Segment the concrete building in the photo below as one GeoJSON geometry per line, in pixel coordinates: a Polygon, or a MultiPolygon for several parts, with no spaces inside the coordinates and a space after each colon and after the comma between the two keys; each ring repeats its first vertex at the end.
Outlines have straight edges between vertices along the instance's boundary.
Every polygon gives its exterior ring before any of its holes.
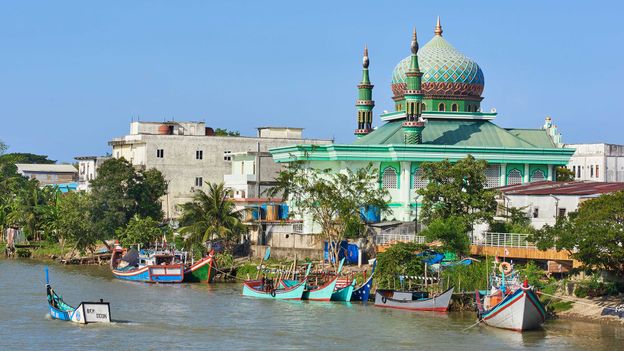
{"type": "Polygon", "coordinates": [[[547,224],[554,225],[558,217],[567,215],[571,212],[575,212],[583,201],[597,197],[603,194],[624,190],[624,183],[620,182],[599,182],[585,181],[559,182],[544,181],[526,184],[510,185],[499,188],[501,195],[498,202],[505,207],[525,208],[527,215],[530,218],[532,226],[538,229],[547,224]]]}
{"type": "MultiPolygon", "coordinates": [[[[238,136],[215,136],[212,128],[207,128],[204,122],[131,122],[130,133],[125,136],[113,139],[109,143],[112,147],[112,156],[116,158],[125,158],[135,166],[148,169],[155,168],[162,172],[168,183],[168,193],[163,200],[163,208],[166,218],[176,218],[180,215],[178,205],[191,200],[193,191],[204,188],[208,182],[217,183],[224,181],[224,176],[232,173],[232,162],[235,154],[251,152],[260,164],[261,174],[272,174],[266,158],[260,157],[271,148],[297,144],[329,144],[332,140],[302,139],[302,129],[281,127],[276,128],[268,127],[258,128],[258,133],[256,137],[238,136]]],[[[257,169],[257,164],[241,155],[241,166],[248,167],[240,172],[240,176],[253,184],[253,169],[257,169]]]]}
{"type": "Polygon", "coordinates": [[[80,156],[74,158],[79,162],[78,177],[78,190],[83,191],[88,191],[90,182],[97,177],[97,171],[99,167],[102,163],[111,157],[99,156],[80,156]]]}
{"type": "Polygon", "coordinates": [[[583,180],[605,182],[624,182],[624,145],[599,143],[597,144],[569,144],[565,147],[577,149],[568,163],[567,168],[573,171],[575,175],[575,180],[583,180]]]}
{"type": "Polygon", "coordinates": [[[271,154],[267,152],[248,151],[244,152],[232,153],[231,169],[231,173],[224,176],[225,187],[232,188],[234,199],[259,198],[266,195],[265,191],[269,188],[275,185],[275,178],[282,168],[282,165],[273,161],[271,154]],[[255,171],[259,168],[260,172],[255,171]]]}
{"type": "Polygon", "coordinates": [[[77,180],[78,170],[73,165],[67,164],[16,164],[17,170],[18,173],[30,179],[37,179],[41,185],[55,185],[75,182],[77,180]]]}

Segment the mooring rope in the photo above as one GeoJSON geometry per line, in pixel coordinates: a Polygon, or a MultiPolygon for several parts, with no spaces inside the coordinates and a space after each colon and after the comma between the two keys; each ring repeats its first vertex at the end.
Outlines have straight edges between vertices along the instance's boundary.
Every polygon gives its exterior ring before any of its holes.
{"type": "Polygon", "coordinates": [[[598,305],[594,303],[587,302],[578,300],[578,299],[570,297],[558,296],[541,292],[539,292],[538,295],[543,295],[559,299],[586,305],[594,307],[603,307],[599,305],[598,305]]]}

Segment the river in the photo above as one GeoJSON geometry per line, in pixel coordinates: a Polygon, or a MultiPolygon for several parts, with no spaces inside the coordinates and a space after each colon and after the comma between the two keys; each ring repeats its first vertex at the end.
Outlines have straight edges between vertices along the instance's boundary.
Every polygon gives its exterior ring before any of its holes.
{"type": "Polygon", "coordinates": [[[70,266],[50,265],[51,284],[67,303],[77,305],[81,300],[92,301],[102,298],[111,303],[111,315],[115,323],[108,325],[80,325],[50,319],[47,308],[44,281],[44,263],[30,260],[0,260],[0,350],[89,350],[100,348],[115,350],[196,350],[204,349],[227,350],[318,350],[387,350],[391,349],[480,350],[624,350],[624,328],[590,323],[555,320],[547,322],[543,330],[521,333],[499,330],[479,325],[466,329],[475,323],[475,313],[418,313],[377,308],[354,303],[291,302],[254,299],[241,296],[241,285],[236,283],[155,285],[122,281],[113,278],[106,266],[70,266]]]}

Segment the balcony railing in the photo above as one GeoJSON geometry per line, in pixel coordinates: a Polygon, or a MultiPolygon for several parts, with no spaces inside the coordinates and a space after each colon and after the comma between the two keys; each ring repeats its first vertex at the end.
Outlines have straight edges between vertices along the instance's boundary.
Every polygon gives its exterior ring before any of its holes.
{"type": "Polygon", "coordinates": [[[473,235],[471,239],[471,244],[479,246],[502,247],[536,248],[536,246],[528,240],[528,234],[514,233],[502,233],[486,232],[481,235],[473,235]]]}
{"type": "Polygon", "coordinates": [[[375,243],[378,245],[388,245],[393,244],[399,242],[414,242],[420,244],[425,243],[425,237],[412,234],[378,234],[375,239],[375,243]]]}

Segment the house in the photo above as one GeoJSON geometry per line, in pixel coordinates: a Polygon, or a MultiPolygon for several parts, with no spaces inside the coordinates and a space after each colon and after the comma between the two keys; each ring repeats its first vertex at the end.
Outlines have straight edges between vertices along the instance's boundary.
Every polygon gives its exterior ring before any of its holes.
{"type": "Polygon", "coordinates": [[[41,185],[57,185],[75,182],[78,177],[78,170],[73,165],[67,164],[25,164],[19,163],[16,164],[17,172],[25,177],[32,179],[37,179],[41,185]]]}
{"type": "Polygon", "coordinates": [[[624,145],[599,143],[597,144],[567,144],[566,147],[576,149],[566,167],[574,173],[575,180],[583,180],[605,182],[624,182],[624,145]]]}
{"type": "Polygon", "coordinates": [[[111,158],[104,156],[79,156],[74,158],[79,162],[78,177],[78,190],[88,191],[90,182],[97,177],[97,171],[102,163],[111,158]]]}

